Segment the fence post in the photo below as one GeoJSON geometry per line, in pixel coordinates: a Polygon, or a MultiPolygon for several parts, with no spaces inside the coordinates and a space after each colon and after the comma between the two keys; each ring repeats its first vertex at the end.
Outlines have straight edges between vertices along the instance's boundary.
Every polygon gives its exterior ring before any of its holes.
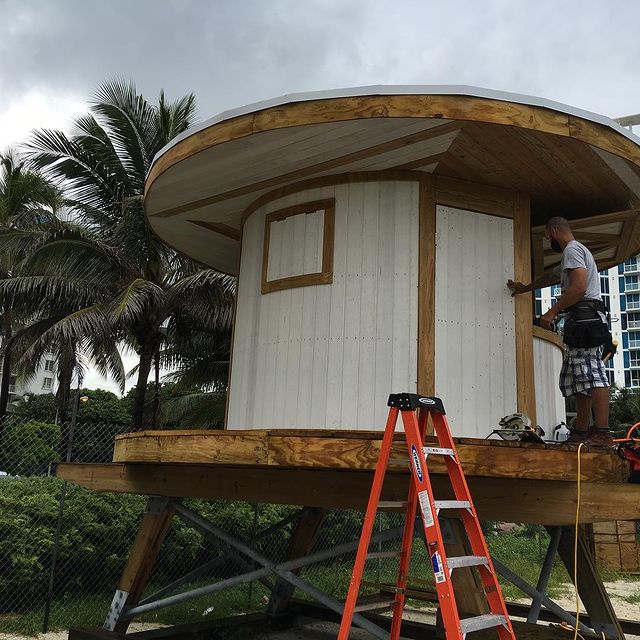
{"type": "MultiPolygon", "coordinates": [[[[61,539],[61,534],[63,515],[67,486],[67,481],[63,480],[60,497],[52,556],[47,597],[46,597],[43,621],[42,633],[47,633],[48,631],[51,604],[53,596],[54,584],[57,563],[61,539]]],[[[65,462],[71,462],[74,433],[80,399],[80,390],[78,389],[74,397],[72,407],[72,414],[68,438],[65,458],[65,462]]]]}

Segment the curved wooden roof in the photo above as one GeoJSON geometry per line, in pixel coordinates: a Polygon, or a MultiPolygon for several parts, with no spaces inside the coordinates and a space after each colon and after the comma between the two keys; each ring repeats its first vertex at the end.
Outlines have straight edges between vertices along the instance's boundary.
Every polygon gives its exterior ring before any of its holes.
{"type": "MultiPolygon", "coordinates": [[[[533,226],[541,225],[553,214],[580,221],[578,238],[591,243],[601,267],[613,265],[640,251],[640,139],[607,118],[541,99],[468,87],[370,87],[351,90],[289,96],[222,114],[187,131],[162,150],[154,160],[146,182],[145,203],[151,226],[164,241],[191,257],[230,274],[237,272],[240,234],[244,214],[256,200],[275,189],[301,181],[344,174],[382,172],[404,179],[423,172],[530,193],[533,226]]],[[[551,264],[554,257],[546,253],[545,264],[551,264]]]]}

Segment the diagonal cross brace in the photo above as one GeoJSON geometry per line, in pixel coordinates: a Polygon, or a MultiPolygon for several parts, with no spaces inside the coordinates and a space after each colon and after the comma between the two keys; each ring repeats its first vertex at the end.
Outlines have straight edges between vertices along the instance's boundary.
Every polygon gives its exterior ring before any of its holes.
{"type": "MultiPolygon", "coordinates": [[[[180,504],[174,504],[176,514],[195,529],[208,537],[214,536],[223,547],[234,549],[262,567],[253,571],[209,585],[126,609],[121,613],[121,617],[128,619],[140,614],[175,604],[227,588],[255,580],[263,579],[270,574],[274,574],[307,594],[337,613],[342,615],[343,603],[318,589],[291,571],[324,560],[354,551],[357,546],[357,541],[341,545],[330,549],[278,564],[269,560],[250,546],[234,538],[192,510],[180,504]]],[[[389,634],[362,616],[356,614],[358,619],[353,622],[376,637],[386,640],[389,634]]],[[[371,539],[376,542],[397,538],[402,534],[403,527],[398,527],[385,531],[379,532],[371,539]]]]}

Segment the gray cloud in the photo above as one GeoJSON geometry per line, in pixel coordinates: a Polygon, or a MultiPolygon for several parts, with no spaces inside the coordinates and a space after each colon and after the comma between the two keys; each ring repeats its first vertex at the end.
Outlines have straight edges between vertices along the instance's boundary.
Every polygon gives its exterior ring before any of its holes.
{"type": "Polygon", "coordinates": [[[640,45],[636,36],[640,3],[618,0],[604,4],[595,0],[570,1],[454,0],[444,3],[427,0],[110,0],[0,0],[0,9],[5,19],[0,26],[0,111],[33,87],[53,96],[74,95],[88,98],[98,82],[115,77],[132,78],[150,99],[163,87],[171,97],[195,91],[203,119],[221,110],[289,92],[378,83],[470,84],[542,96],[613,116],[640,111],[640,85],[635,82],[640,45]]]}

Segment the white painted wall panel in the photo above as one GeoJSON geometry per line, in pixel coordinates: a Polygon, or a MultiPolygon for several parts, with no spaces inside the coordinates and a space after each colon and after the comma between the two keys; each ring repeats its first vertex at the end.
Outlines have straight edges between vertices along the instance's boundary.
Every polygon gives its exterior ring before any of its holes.
{"type": "Polygon", "coordinates": [[[513,276],[513,220],[438,205],[436,228],[436,394],[443,399],[453,435],[469,437],[485,437],[496,427],[501,417],[517,410],[515,355],[515,316],[514,303],[506,287],[506,281],[513,276]]]}
{"type": "Polygon", "coordinates": [[[320,211],[305,213],[274,221],[270,224],[269,257],[267,275],[267,280],[271,281],[282,278],[320,272],[322,271],[322,252],[324,212],[320,211]]]}
{"type": "MultiPolygon", "coordinates": [[[[418,191],[417,183],[388,182],[342,185],[311,190],[274,201],[249,217],[244,229],[227,428],[278,428],[383,429],[387,412],[386,402],[389,392],[416,391],[417,367],[418,191]],[[333,283],[260,294],[260,282],[265,214],[274,210],[312,200],[335,197],[336,207],[333,283]]],[[[291,264],[305,266],[313,260],[310,254],[290,246],[291,264]]],[[[300,245],[307,246],[307,230],[297,238],[300,245]]],[[[288,240],[278,248],[284,260],[288,240]]]]}
{"type": "Polygon", "coordinates": [[[563,352],[558,346],[534,336],[533,342],[534,362],[534,373],[536,396],[536,406],[537,422],[545,432],[544,439],[553,439],[553,430],[556,425],[566,420],[565,402],[559,389],[558,380],[563,358],[563,352]]]}

